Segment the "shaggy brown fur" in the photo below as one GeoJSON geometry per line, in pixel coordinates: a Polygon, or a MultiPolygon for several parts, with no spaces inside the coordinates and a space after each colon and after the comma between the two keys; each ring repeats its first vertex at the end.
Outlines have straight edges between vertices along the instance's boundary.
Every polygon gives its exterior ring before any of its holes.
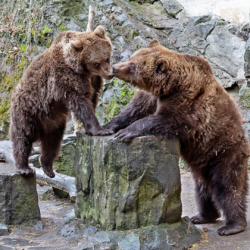
{"type": "Polygon", "coordinates": [[[48,49],[34,61],[30,65],[25,72],[20,82],[13,92],[11,102],[11,118],[10,135],[13,142],[13,151],[16,163],[17,171],[22,174],[29,174],[34,172],[28,165],[28,160],[32,147],[32,143],[36,141],[41,141],[41,146],[42,152],[40,158],[40,163],[44,171],[52,179],[55,175],[52,169],[53,161],[58,155],[65,126],[67,120],[68,110],[70,110],[75,114],[76,118],[82,122],[87,133],[93,135],[103,135],[112,134],[111,130],[102,128],[95,116],[95,108],[97,104],[99,92],[102,86],[102,77],[109,79],[112,77],[112,69],[110,65],[110,58],[112,47],[109,39],[105,36],[103,27],[99,26],[92,32],[79,32],[67,31],[59,34],[49,49],[48,49]]]}
{"type": "Polygon", "coordinates": [[[226,221],[226,225],[218,230],[220,235],[226,235],[238,233],[244,230],[247,225],[246,221],[247,163],[249,155],[249,145],[242,126],[242,120],[235,104],[224,89],[218,84],[207,61],[197,56],[178,54],[159,45],[158,40],[153,40],[148,48],[137,51],[128,61],[113,66],[114,76],[131,83],[141,89],[123,111],[104,127],[117,131],[120,130],[116,136],[126,143],[136,137],[150,134],[171,137],[178,137],[181,144],[181,154],[192,170],[196,185],[196,195],[200,213],[191,219],[195,223],[208,223],[213,222],[220,217],[220,210],[223,211],[226,221]]]}

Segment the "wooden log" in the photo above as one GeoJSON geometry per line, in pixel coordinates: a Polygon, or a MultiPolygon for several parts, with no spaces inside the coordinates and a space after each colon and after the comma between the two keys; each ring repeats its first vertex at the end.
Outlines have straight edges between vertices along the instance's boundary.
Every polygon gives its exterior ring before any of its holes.
{"type": "Polygon", "coordinates": [[[50,178],[44,174],[43,170],[38,168],[32,167],[36,172],[36,181],[39,185],[44,186],[44,185],[53,187],[66,192],[69,193],[70,199],[73,201],[77,200],[76,199],[76,194],[75,177],[71,177],[63,174],[55,173],[56,174],[54,178],[50,178]]]}

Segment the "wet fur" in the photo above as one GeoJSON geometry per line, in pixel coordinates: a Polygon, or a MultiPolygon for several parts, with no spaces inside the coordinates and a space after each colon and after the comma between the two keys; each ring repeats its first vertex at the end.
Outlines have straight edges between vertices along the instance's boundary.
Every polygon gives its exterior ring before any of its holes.
{"type": "Polygon", "coordinates": [[[124,141],[130,141],[135,137],[151,134],[165,136],[169,138],[178,137],[181,144],[181,155],[191,168],[196,185],[196,198],[199,208],[199,214],[191,219],[194,223],[211,223],[220,217],[220,210],[225,215],[226,225],[218,230],[219,235],[234,234],[243,231],[246,226],[246,197],[248,190],[247,164],[249,155],[249,144],[242,126],[242,119],[234,102],[227,93],[214,78],[210,65],[202,58],[195,56],[178,54],[163,47],[157,43],[148,49],[138,50],[127,63],[114,65],[117,73],[117,77],[128,81],[142,89],[134,97],[121,113],[116,116],[113,120],[104,127],[119,131],[116,136],[124,141]],[[123,75],[123,70],[129,75],[129,68],[124,67],[132,63],[136,65],[136,72],[127,80],[123,75]],[[164,62],[160,64],[156,62],[164,62]]]}

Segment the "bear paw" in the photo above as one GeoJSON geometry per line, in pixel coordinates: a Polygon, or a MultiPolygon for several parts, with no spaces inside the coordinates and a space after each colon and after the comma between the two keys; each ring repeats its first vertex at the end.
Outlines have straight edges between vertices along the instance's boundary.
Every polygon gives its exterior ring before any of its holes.
{"type": "Polygon", "coordinates": [[[33,169],[27,166],[28,167],[18,167],[16,168],[16,172],[22,175],[33,175],[35,172],[33,169]]]}
{"type": "Polygon", "coordinates": [[[112,124],[111,122],[109,123],[108,123],[104,125],[103,126],[104,129],[108,129],[114,132],[115,134],[118,130],[119,132],[120,126],[117,124],[112,124]]]}
{"type": "Polygon", "coordinates": [[[136,131],[130,131],[126,128],[124,129],[123,129],[116,133],[115,137],[119,140],[121,140],[123,142],[129,142],[133,140],[135,138],[141,136],[139,135],[141,134],[136,131]]]}
{"type": "Polygon", "coordinates": [[[194,216],[190,219],[192,223],[197,224],[204,224],[211,223],[215,222],[217,218],[211,219],[205,218],[199,214],[195,216],[194,216]]]}
{"type": "Polygon", "coordinates": [[[93,136],[104,136],[109,135],[114,133],[112,130],[108,129],[101,129],[97,130],[91,131],[86,131],[87,134],[93,136]]]}
{"type": "Polygon", "coordinates": [[[244,231],[247,225],[246,221],[245,223],[241,224],[242,225],[237,224],[229,225],[224,226],[218,229],[218,231],[217,231],[220,236],[224,236],[236,234],[241,232],[244,231]]]}

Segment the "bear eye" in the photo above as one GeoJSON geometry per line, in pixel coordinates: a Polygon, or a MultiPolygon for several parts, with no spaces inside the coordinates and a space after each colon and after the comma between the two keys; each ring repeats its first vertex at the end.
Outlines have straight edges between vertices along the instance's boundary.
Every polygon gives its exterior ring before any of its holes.
{"type": "Polygon", "coordinates": [[[94,63],[94,65],[97,69],[98,68],[100,67],[100,63],[94,63]]]}
{"type": "Polygon", "coordinates": [[[110,62],[110,58],[107,58],[106,60],[109,64],[110,62]]]}
{"type": "Polygon", "coordinates": [[[133,64],[130,65],[131,70],[135,70],[135,65],[133,64]]]}

